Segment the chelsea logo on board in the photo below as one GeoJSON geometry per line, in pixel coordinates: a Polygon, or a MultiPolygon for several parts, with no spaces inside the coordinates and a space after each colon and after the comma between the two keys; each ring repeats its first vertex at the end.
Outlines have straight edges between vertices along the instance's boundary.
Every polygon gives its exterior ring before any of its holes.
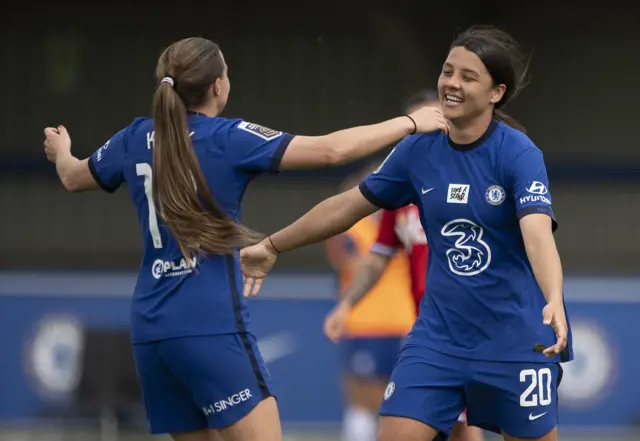
{"type": "Polygon", "coordinates": [[[499,205],[503,203],[506,197],[506,192],[501,186],[497,185],[491,185],[486,191],[485,195],[486,201],[490,204],[495,206],[499,205]]]}

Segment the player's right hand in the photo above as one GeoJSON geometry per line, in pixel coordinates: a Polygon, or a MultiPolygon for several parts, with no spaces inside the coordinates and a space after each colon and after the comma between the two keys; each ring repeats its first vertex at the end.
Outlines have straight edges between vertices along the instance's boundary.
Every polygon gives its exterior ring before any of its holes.
{"type": "Polygon", "coordinates": [[[557,343],[543,351],[544,355],[549,358],[558,354],[564,350],[567,344],[568,328],[564,307],[564,303],[561,301],[554,301],[548,303],[543,310],[543,323],[552,327],[556,333],[557,343]]]}
{"type": "Polygon", "coordinates": [[[58,156],[70,153],[71,141],[69,134],[64,126],[58,126],[58,128],[49,127],[45,128],[44,133],[45,137],[44,146],[45,154],[48,160],[54,163],[56,163],[58,156]]]}
{"type": "Polygon", "coordinates": [[[252,246],[244,248],[240,251],[240,259],[244,281],[243,295],[247,298],[250,294],[255,297],[260,289],[263,280],[275,263],[277,255],[269,245],[266,239],[261,242],[252,246]]]}
{"type": "Polygon", "coordinates": [[[336,343],[343,335],[348,316],[351,310],[351,306],[346,302],[342,301],[326,316],[324,323],[324,332],[327,338],[336,343]]]}
{"type": "Polygon", "coordinates": [[[416,122],[416,133],[426,133],[441,130],[443,134],[447,134],[449,130],[449,122],[444,116],[441,109],[437,107],[425,106],[408,115],[416,122]]]}

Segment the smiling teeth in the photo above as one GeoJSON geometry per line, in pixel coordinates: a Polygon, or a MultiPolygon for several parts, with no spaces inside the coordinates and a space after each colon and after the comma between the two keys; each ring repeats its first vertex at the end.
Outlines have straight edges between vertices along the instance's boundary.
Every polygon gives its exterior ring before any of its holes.
{"type": "Polygon", "coordinates": [[[446,99],[449,101],[457,102],[460,103],[464,101],[460,98],[456,96],[452,95],[446,95],[446,99]]]}

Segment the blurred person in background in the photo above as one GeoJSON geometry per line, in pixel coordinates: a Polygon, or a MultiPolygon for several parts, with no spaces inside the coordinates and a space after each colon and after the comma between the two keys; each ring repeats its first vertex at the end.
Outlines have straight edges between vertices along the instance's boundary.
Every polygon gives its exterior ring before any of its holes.
{"type": "MultiPolygon", "coordinates": [[[[344,317],[344,337],[339,346],[342,376],[342,385],[346,402],[342,425],[342,441],[375,441],[377,426],[377,412],[380,406],[386,386],[402,344],[416,317],[411,291],[408,256],[401,252],[389,257],[386,270],[377,283],[368,291],[368,295],[344,317]]],[[[382,212],[378,211],[360,221],[345,233],[328,239],[325,243],[326,254],[331,265],[338,275],[340,294],[348,288],[361,261],[367,255],[376,238],[382,212]]],[[[358,173],[348,177],[341,186],[342,191],[351,188],[376,169],[379,162],[365,167],[358,173]]]]}
{"type": "MultiPolygon", "coordinates": [[[[376,432],[370,427],[377,427],[376,418],[388,380],[401,346],[392,344],[392,338],[371,338],[362,332],[354,333],[353,327],[362,324],[371,326],[370,334],[380,333],[384,328],[385,319],[394,324],[394,314],[406,304],[405,289],[408,281],[412,303],[417,315],[425,289],[428,254],[427,238],[420,222],[419,211],[414,204],[394,210],[380,210],[359,222],[347,232],[326,240],[327,253],[341,280],[341,301],[327,316],[324,327],[325,334],[334,342],[340,340],[342,363],[346,374],[345,387],[350,405],[345,414],[343,424],[344,440],[365,441],[372,439],[369,434],[376,432]],[[358,372],[357,367],[366,359],[379,370],[370,373],[358,372]],[[376,237],[363,236],[362,230],[373,224],[371,217],[375,217],[377,228],[376,237]],[[406,256],[400,261],[406,268],[403,275],[397,267],[400,256],[406,256]],[[370,304],[379,306],[375,310],[370,304]],[[376,404],[372,410],[370,404],[376,404]]],[[[425,106],[440,107],[437,90],[426,89],[412,95],[405,103],[403,113],[409,113],[425,106]]],[[[451,441],[483,441],[482,429],[466,425],[466,415],[463,411],[451,434],[451,441]]],[[[359,184],[352,179],[346,182],[352,186],[343,185],[343,192],[359,184]]],[[[407,335],[413,322],[402,336],[407,335]]]]}
{"type": "Polygon", "coordinates": [[[505,441],[558,441],[558,391],[562,377],[562,363],[573,360],[572,337],[564,301],[562,266],[553,234],[557,227],[543,154],[518,122],[504,112],[504,107],[526,86],[529,61],[510,34],[492,27],[479,26],[468,29],[454,37],[437,83],[442,109],[450,124],[449,134],[432,133],[408,137],[401,141],[378,169],[356,187],[321,202],[296,221],[257,244],[240,250],[244,278],[244,295],[256,295],[279,254],[342,233],[380,208],[392,210],[414,203],[420,210],[420,218],[429,243],[429,258],[425,292],[418,317],[398,357],[380,408],[378,441],[425,441],[450,434],[461,412],[466,408],[468,423],[501,434],[505,441]]]}
{"type": "Polygon", "coordinates": [[[433,89],[424,89],[412,94],[404,103],[402,107],[403,113],[410,113],[415,111],[425,106],[440,107],[440,103],[437,90],[433,89]]]}
{"type": "Polygon", "coordinates": [[[247,440],[281,441],[282,437],[279,415],[269,376],[251,329],[247,304],[240,294],[242,279],[237,249],[261,237],[240,224],[240,209],[247,184],[259,174],[335,165],[368,156],[411,134],[449,129],[440,109],[424,109],[374,125],[351,128],[320,136],[295,136],[242,120],[218,117],[226,105],[230,89],[227,65],[216,43],[202,38],[187,38],[171,44],[159,57],[156,69],[157,86],[152,105],[154,118],[137,118],[88,158],[80,160],[71,154],[71,140],[65,126],[45,128],[45,156],[54,163],[61,182],[69,192],[99,189],[114,193],[125,182],[138,215],[143,244],[143,254],[132,302],[131,340],[151,434],[170,433],[175,441],[247,440]]]}

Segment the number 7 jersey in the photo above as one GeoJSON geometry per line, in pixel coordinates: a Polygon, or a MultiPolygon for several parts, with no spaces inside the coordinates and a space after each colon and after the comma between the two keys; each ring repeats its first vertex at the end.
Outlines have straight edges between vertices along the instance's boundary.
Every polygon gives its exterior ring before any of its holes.
{"type": "MultiPolygon", "coordinates": [[[[89,158],[89,168],[96,182],[107,192],[115,192],[123,182],[128,184],[131,199],[136,209],[142,236],[143,254],[132,302],[132,342],[139,343],[176,337],[244,332],[248,331],[249,317],[244,298],[240,294],[242,277],[237,256],[212,255],[184,260],[176,241],[158,214],[152,197],[154,133],[152,118],[137,118],[131,125],[117,133],[89,158]]],[[[211,118],[201,114],[188,114],[189,132],[199,163],[213,196],[232,219],[240,222],[242,197],[249,182],[261,173],[278,171],[282,156],[293,136],[238,119],[211,118]]]]}
{"type": "Polygon", "coordinates": [[[425,291],[420,314],[411,332],[413,339],[432,349],[458,357],[491,361],[567,361],[572,358],[571,335],[565,352],[549,360],[537,348],[554,345],[556,338],[553,329],[542,322],[542,312],[546,301],[535,278],[525,250],[519,222],[522,217],[535,213],[551,216],[554,231],[557,227],[548,189],[548,181],[542,153],[525,134],[494,120],[482,137],[472,144],[459,146],[439,132],[408,137],[393,150],[380,168],[365,179],[360,186],[362,194],[376,206],[391,210],[410,204],[416,205],[420,211],[420,218],[430,246],[425,291]]]}

